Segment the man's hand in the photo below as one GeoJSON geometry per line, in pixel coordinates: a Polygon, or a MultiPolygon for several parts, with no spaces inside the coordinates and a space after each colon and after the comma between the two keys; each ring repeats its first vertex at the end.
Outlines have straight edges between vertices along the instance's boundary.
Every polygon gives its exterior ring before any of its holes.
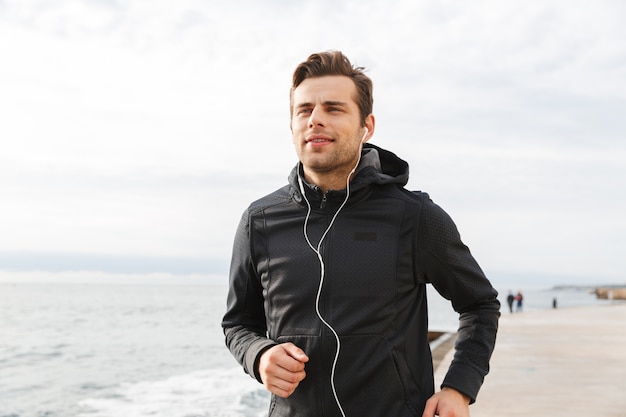
{"type": "Polygon", "coordinates": [[[433,417],[437,415],[441,417],[470,417],[469,406],[470,399],[466,396],[453,388],[444,387],[441,391],[432,396],[427,402],[422,417],[433,417]]]}
{"type": "Polygon", "coordinates": [[[285,344],[276,345],[262,353],[259,363],[259,373],[266,389],[276,395],[285,398],[290,396],[306,375],[304,370],[305,364],[309,359],[307,355],[299,348],[291,343],[283,343],[285,344]]]}

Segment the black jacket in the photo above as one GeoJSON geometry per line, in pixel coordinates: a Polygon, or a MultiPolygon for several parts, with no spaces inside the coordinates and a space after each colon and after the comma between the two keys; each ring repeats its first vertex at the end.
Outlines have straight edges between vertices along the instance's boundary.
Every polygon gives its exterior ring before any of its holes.
{"type": "MultiPolygon", "coordinates": [[[[443,297],[449,299],[460,317],[455,356],[443,384],[461,391],[474,400],[489,368],[489,360],[494,347],[500,306],[497,294],[464,244],[451,218],[424,193],[407,191],[403,187],[408,179],[408,164],[390,152],[367,143],[357,173],[350,185],[350,196],[324,240],[321,249],[325,270],[319,305],[320,312],[340,337],[340,352],[335,373],[337,395],[347,416],[421,416],[426,401],[434,392],[432,359],[427,337],[428,329],[426,284],[431,283],[443,297]]],[[[227,346],[248,374],[260,380],[257,367],[260,354],[271,345],[289,341],[303,349],[310,359],[306,366],[307,376],[288,399],[272,396],[269,416],[341,416],[331,389],[331,369],[337,346],[334,336],[316,315],[315,305],[321,277],[319,260],[305,240],[303,228],[307,208],[298,185],[298,165],[291,173],[288,185],[251,204],[242,217],[234,242],[227,310],[222,322],[227,346]]],[[[315,247],[345,197],[347,190],[329,191],[325,197],[318,188],[305,183],[305,193],[312,206],[307,234],[315,247]]]]}

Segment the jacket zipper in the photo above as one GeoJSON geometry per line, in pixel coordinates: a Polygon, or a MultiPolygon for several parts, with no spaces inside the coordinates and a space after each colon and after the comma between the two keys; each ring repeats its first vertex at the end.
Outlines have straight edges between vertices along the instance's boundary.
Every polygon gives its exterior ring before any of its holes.
{"type": "Polygon", "coordinates": [[[324,209],[326,205],[327,201],[327,199],[328,191],[327,191],[323,193],[322,198],[320,204],[320,209],[324,209]]]}

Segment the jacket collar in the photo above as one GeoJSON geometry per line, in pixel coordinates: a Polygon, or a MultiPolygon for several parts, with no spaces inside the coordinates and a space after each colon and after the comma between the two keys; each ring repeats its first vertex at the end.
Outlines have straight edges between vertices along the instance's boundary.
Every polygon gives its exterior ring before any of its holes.
{"type": "MultiPolygon", "coordinates": [[[[357,168],[355,177],[350,184],[350,192],[352,193],[375,184],[396,184],[403,187],[408,181],[409,173],[409,167],[407,162],[398,157],[393,153],[384,149],[371,144],[365,144],[363,148],[361,160],[357,168]]],[[[330,190],[325,197],[320,188],[313,184],[308,183],[304,178],[303,168],[299,162],[292,170],[289,176],[289,183],[294,197],[298,202],[302,201],[302,197],[298,177],[299,175],[302,180],[304,189],[310,202],[318,202],[329,197],[333,200],[337,198],[341,199],[345,198],[346,189],[338,190],[330,190]]]]}

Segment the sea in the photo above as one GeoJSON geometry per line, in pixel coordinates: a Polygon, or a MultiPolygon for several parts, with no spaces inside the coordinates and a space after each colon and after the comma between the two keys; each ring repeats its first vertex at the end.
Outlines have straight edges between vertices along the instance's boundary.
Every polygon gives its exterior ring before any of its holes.
{"type": "MultiPolygon", "coordinates": [[[[5,274],[0,281],[0,417],[266,417],[269,396],[261,385],[244,373],[226,348],[220,323],[225,310],[226,284],[203,279],[75,279],[21,279],[5,274]]],[[[607,303],[584,289],[539,289],[524,291],[524,311],[552,308],[552,299],[557,298],[559,308],[607,303]]],[[[457,319],[448,302],[429,289],[430,330],[455,331],[457,319]]],[[[509,288],[500,288],[501,298],[505,298],[509,288]]],[[[511,314],[503,301],[503,314],[511,314]]]]}

